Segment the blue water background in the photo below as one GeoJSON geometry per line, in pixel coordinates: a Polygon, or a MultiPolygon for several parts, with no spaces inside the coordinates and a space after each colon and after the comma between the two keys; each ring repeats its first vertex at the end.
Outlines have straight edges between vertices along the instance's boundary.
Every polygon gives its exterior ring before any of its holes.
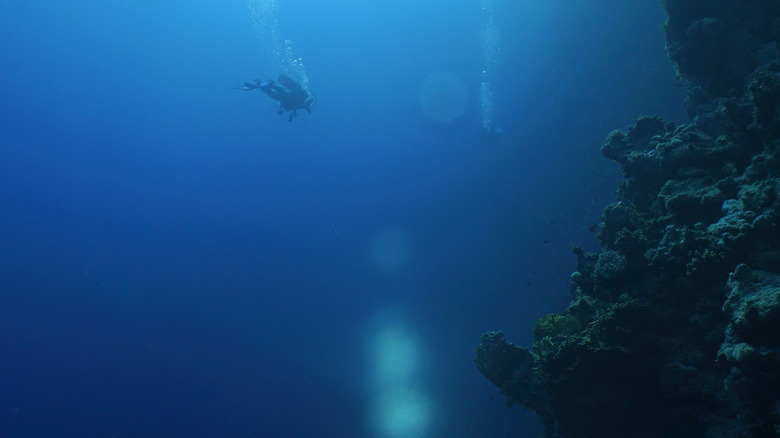
{"type": "Polygon", "coordinates": [[[481,332],[501,328],[512,341],[529,345],[535,319],[563,308],[568,299],[568,277],[574,269],[573,244],[596,249],[591,227],[610,198],[621,173],[597,151],[605,135],[645,113],[684,122],[683,94],[665,55],[659,3],[618,0],[494,2],[501,55],[494,79],[494,122],[505,130],[498,146],[480,144],[478,92],[483,52],[479,1],[392,2],[279,0],[278,30],[303,60],[318,105],[289,124],[266,95],[231,90],[246,80],[274,78],[243,1],[7,1],[0,3],[0,437],[386,437],[374,413],[383,388],[375,379],[379,338],[387,326],[401,331],[415,358],[410,384],[425,397],[424,437],[531,437],[540,431],[534,418],[517,407],[506,409],[498,391],[477,372],[472,360],[481,332]],[[469,111],[450,124],[437,123],[422,115],[417,94],[427,75],[443,71],[454,73],[469,87],[469,111]]]}

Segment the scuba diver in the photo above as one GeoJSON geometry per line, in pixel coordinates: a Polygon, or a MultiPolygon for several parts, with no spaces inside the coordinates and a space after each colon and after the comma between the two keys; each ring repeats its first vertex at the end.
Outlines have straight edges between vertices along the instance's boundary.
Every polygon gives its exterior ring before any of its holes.
{"type": "Polygon", "coordinates": [[[308,90],[304,89],[301,85],[289,76],[281,73],[278,77],[278,82],[271,80],[264,81],[256,80],[252,82],[246,82],[241,86],[233,88],[237,90],[250,91],[259,88],[273,99],[278,101],[277,112],[282,115],[285,111],[291,112],[287,121],[292,121],[293,117],[297,116],[297,109],[305,109],[309,114],[316,101],[314,94],[308,90]]]}

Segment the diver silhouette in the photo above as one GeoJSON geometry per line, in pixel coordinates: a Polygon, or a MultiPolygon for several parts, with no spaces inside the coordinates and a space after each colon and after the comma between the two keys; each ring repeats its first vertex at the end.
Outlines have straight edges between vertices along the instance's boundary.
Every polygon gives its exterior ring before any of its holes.
{"type": "Polygon", "coordinates": [[[316,101],[315,95],[310,91],[304,88],[297,82],[289,76],[285,74],[280,74],[277,79],[278,82],[271,80],[264,81],[258,80],[251,82],[246,82],[241,86],[233,88],[237,90],[249,91],[260,89],[273,99],[278,101],[277,112],[282,115],[285,111],[290,112],[288,121],[292,121],[293,117],[297,116],[297,109],[305,109],[309,114],[316,101]]]}

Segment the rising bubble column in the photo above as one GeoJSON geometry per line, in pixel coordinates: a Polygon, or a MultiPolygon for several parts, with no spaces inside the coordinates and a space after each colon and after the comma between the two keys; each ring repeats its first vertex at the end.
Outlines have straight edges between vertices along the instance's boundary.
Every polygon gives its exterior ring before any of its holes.
{"type": "Polygon", "coordinates": [[[255,33],[263,46],[266,64],[275,71],[279,73],[285,73],[301,84],[304,89],[308,90],[309,82],[302,59],[294,55],[291,40],[280,38],[278,30],[278,4],[276,0],[247,0],[247,5],[255,33]]]}
{"type": "Polygon", "coordinates": [[[494,0],[481,0],[482,22],[481,35],[483,51],[483,59],[479,92],[482,136],[483,142],[492,143],[496,143],[502,130],[494,125],[493,119],[494,101],[494,96],[492,86],[492,82],[497,68],[500,49],[498,45],[498,30],[495,24],[494,0]]]}

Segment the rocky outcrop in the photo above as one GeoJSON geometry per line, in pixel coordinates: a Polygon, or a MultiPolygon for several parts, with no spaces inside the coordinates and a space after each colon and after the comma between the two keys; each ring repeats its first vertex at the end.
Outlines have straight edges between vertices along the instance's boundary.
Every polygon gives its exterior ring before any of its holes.
{"type": "Polygon", "coordinates": [[[497,332],[484,336],[476,360],[480,371],[501,389],[510,405],[516,403],[536,412],[545,424],[547,437],[762,437],[780,434],[780,137],[780,1],[662,0],[669,17],[664,26],[669,56],[688,86],[687,104],[692,123],[679,126],[656,117],[642,117],[628,130],[611,132],[601,149],[604,156],[620,164],[624,175],[614,202],[605,208],[598,236],[603,252],[591,255],[576,247],[577,269],[572,275],[572,301],[566,310],[537,321],[533,347],[526,349],[510,345],[497,332]]]}

